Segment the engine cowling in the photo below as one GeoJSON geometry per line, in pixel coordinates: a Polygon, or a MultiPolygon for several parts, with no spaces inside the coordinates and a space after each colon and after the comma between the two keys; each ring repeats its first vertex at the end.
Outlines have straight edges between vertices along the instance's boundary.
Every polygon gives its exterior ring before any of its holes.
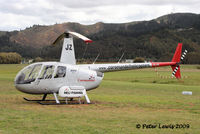
{"type": "Polygon", "coordinates": [[[78,81],[79,85],[83,86],[83,88],[84,86],[86,90],[90,90],[98,87],[102,80],[104,76],[104,74],[100,72],[97,72],[92,70],[84,69],[80,69],[78,75],[78,81]]]}

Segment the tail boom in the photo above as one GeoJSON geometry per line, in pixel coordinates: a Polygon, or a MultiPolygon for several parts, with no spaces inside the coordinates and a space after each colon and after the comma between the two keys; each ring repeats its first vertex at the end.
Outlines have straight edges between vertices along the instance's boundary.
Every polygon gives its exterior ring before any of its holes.
{"type": "Polygon", "coordinates": [[[169,66],[174,66],[178,63],[174,62],[151,62],[152,66],[152,67],[156,67],[169,66]]]}

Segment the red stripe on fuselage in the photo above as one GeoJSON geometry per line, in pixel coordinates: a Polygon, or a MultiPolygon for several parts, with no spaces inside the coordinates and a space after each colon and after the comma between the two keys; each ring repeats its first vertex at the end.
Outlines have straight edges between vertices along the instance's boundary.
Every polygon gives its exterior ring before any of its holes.
{"type": "Polygon", "coordinates": [[[96,80],[79,80],[80,82],[84,82],[82,81],[87,82],[92,82],[96,80]]]}

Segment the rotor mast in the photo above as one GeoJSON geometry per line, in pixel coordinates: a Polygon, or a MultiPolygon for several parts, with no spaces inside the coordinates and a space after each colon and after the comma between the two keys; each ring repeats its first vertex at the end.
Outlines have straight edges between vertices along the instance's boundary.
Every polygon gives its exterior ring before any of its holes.
{"type": "Polygon", "coordinates": [[[74,36],[81,39],[87,44],[92,42],[92,40],[78,33],[69,31],[67,31],[65,32],[58,37],[54,42],[53,45],[55,45],[61,40],[64,38],[62,50],[60,60],[60,62],[68,64],[74,65],[76,64],[75,53],[73,39],[73,37],[71,37],[74,36]],[[72,35],[73,36],[69,36],[71,35],[72,35]]]}

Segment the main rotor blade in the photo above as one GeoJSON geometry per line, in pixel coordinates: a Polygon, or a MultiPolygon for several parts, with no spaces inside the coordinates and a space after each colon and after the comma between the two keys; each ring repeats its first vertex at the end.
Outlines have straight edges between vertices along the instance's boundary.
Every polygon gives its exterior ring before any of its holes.
{"type": "Polygon", "coordinates": [[[92,40],[78,33],[74,32],[68,31],[68,33],[77,37],[81,39],[86,43],[92,43],[92,40]]]}
{"type": "Polygon", "coordinates": [[[75,32],[74,32],[69,31],[65,32],[58,37],[53,43],[52,45],[55,45],[61,40],[65,37],[68,37],[69,35],[70,34],[81,39],[86,43],[91,43],[92,41],[92,40],[80,34],[75,32]]]}
{"type": "Polygon", "coordinates": [[[68,35],[66,34],[68,33],[64,33],[62,34],[54,41],[52,45],[55,45],[61,40],[68,35]]]}

